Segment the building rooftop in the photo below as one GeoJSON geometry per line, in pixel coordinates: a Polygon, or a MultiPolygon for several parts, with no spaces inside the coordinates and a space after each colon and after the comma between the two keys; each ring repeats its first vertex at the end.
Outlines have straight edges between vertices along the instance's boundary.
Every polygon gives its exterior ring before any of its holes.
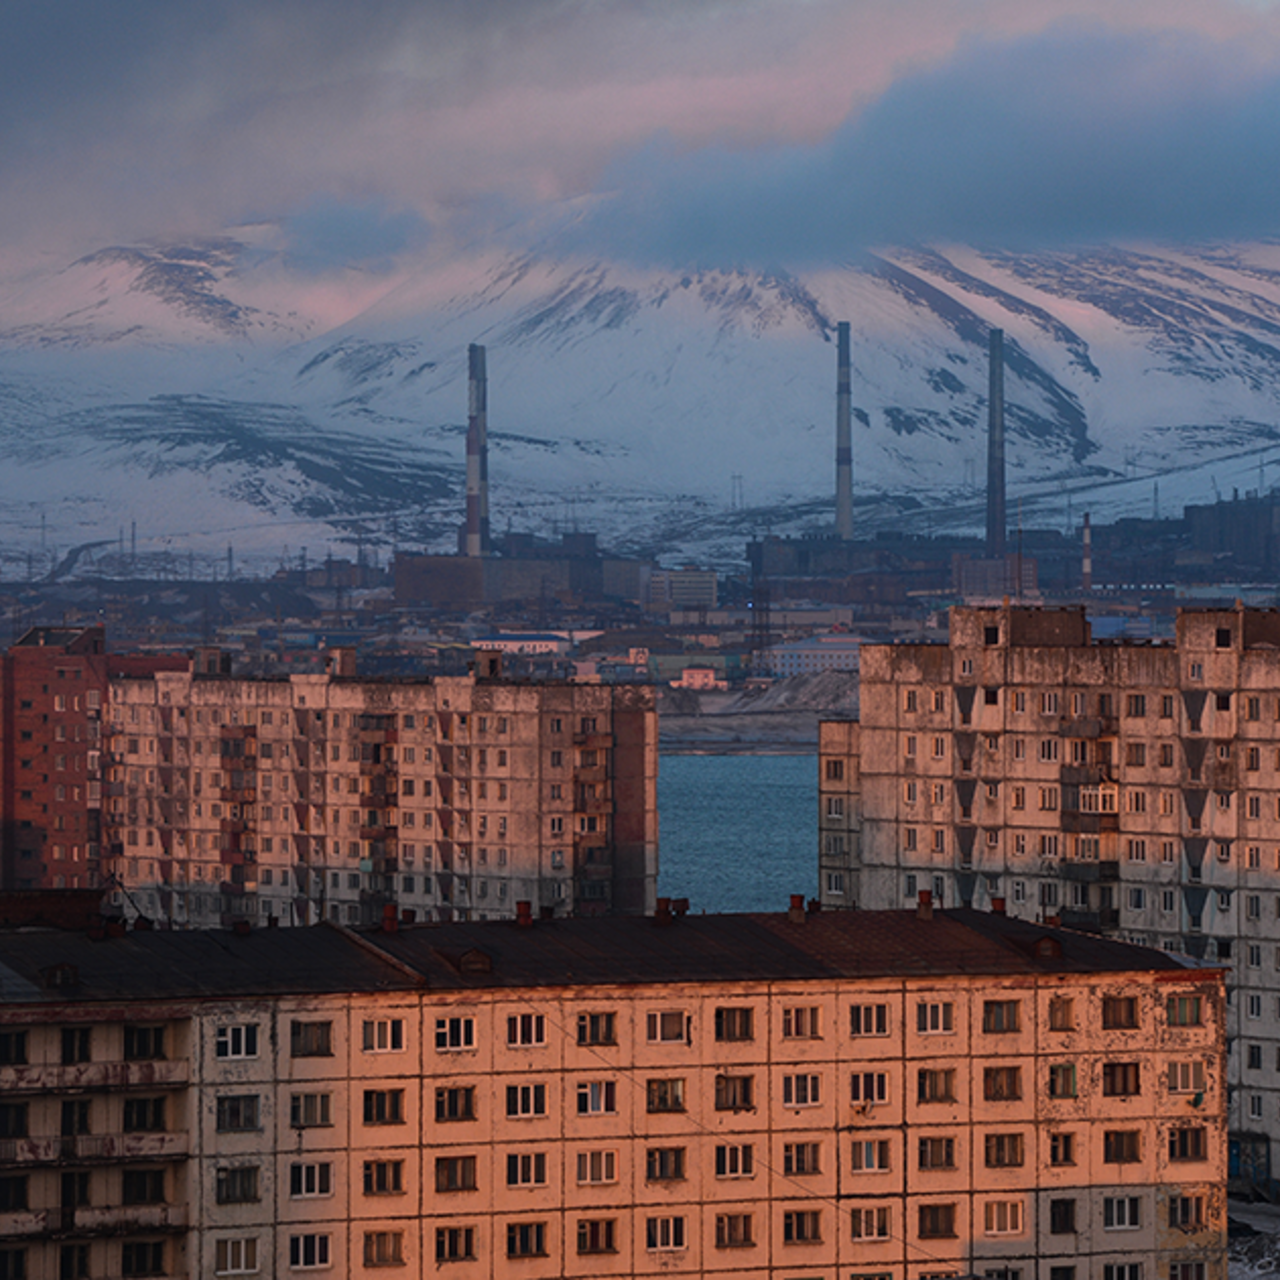
{"type": "Polygon", "coordinates": [[[143,931],[95,940],[86,934],[33,929],[0,934],[0,1000],[21,1003],[139,999],[192,999],[263,995],[434,989],[752,981],[929,976],[1148,972],[1185,969],[1190,962],[1152,949],[966,909],[954,909],[923,919],[914,910],[807,913],[796,923],[787,913],[562,919],[522,926],[513,921],[471,922],[402,927],[398,932],[357,935],[334,925],[238,933],[229,931],[143,931]]]}

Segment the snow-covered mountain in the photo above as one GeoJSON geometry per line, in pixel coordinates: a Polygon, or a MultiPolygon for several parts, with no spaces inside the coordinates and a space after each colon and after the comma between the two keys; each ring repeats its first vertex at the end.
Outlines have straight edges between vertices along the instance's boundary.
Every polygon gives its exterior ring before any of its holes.
{"type": "Polygon", "coordinates": [[[0,507],[7,553],[26,556],[46,519],[46,547],[112,541],[136,519],[141,551],[268,558],[308,545],[313,556],[362,536],[367,543],[449,546],[459,514],[468,342],[489,346],[492,507],[495,525],[548,531],[571,520],[633,550],[736,561],[749,533],[814,528],[831,520],[836,321],[850,320],[854,337],[855,491],[862,527],[977,528],[981,521],[988,327],[1005,329],[1011,496],[1027,524],[1060,524],[1090,508],[1098,519],[1151,510],[1156,485],[1164,511],[1231,489],[1271,486],[1280,397],[1280,244],[1105,249],[1020,255],[957,247],[884,251],[835,268],[798,273],[642,270],[614,263],[525,258],[426,265],[393,281],[344,285],[346,304],[251,237],[112,248],[0,283],[0,507]]]}

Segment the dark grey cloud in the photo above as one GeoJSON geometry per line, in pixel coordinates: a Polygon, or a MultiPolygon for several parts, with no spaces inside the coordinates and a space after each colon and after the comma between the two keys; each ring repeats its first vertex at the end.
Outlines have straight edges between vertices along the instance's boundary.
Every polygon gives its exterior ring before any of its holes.
{"type": "Polygon", "coordinates": [[[568,243],[646,261],[784,264],[840,259],[870,245],[942,240],[1021,247],[1130,239],[1191,239],[1271,236],[1280,232],[1280,67],[1251,49],[1187,34],[1122,33],[1072,25],[1023,40],[969,43],[942,67],[900,78],[878,101],[818,145],[767,149],[717,148],[683,152],[662,138],[610,169],[597,208],[563,237],[568,243]]]}
{"type": "Polygon", "coordinates": [[[294,265],[309,271],[326,271],[350,265],[374,270],[388,269],[398,255],[425,245],[431,230],[419,215],[409,210],[393,210],[382,200],[355,202],[323,197],[312,201],[304,208],[284,220],[289,258],[294,265]]]}

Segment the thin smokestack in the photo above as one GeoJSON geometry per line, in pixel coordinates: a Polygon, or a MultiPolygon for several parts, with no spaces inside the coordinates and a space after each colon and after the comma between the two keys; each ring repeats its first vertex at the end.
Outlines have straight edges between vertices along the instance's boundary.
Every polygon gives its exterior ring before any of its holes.
{"type": "Polygon", "coordinates": [[[1082,588],[1084,593],[1090,593],[1092,585],[1092,553],[1091,520],[1090,513],[1086,512],[1083,518],[1082,543],[1082,588]]]}
{"type": "Polygon", "coordinates": [[[989,335],[989,409],[986,531],[987,553],[989,557],[1003,556],[1005,552],[1007,519],[1006,514],[1004,425],[1004,377],[1003,330],[993,328],[989,335]]]}
{"type": "Polygon", "coordinates": [[[848,322],[839,322],[837,327],[838,349],[835,529],[839,539],[848,540],[853,538],[852,511],[851,392],[850,326],[848,322]]]}
{"type": "Polygon", "coordinates": [[[469,415],[466,448],[466,507],[465,552],[467,556],[487,556],[490,552],[487,462],[487,397],[486,350],[484,346],[473,344],[469,348],[469,415]]]}

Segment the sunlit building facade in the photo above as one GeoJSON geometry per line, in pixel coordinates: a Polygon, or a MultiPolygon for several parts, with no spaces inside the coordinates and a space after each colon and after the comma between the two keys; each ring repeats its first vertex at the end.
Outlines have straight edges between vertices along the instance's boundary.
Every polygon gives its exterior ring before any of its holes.
{"type": "Polygon", "coordinates": [[[1241,1177],[1265,1183],[1271,1176],[1270,1136],[1280,1126],[1280,613],[1266,609],[1183,610],[1173,643],[1093,642],[1083,610],[1007,606],[953,609],[949,644],[863,645],[860,720],[821,725],[819,848],[822,899],[827,906],[891,907],[929,890],[936,902],[983,907],[1000,900],[1009,912],[1220,962],[1229,968],[1233,1148],[1241,1177]]]}

